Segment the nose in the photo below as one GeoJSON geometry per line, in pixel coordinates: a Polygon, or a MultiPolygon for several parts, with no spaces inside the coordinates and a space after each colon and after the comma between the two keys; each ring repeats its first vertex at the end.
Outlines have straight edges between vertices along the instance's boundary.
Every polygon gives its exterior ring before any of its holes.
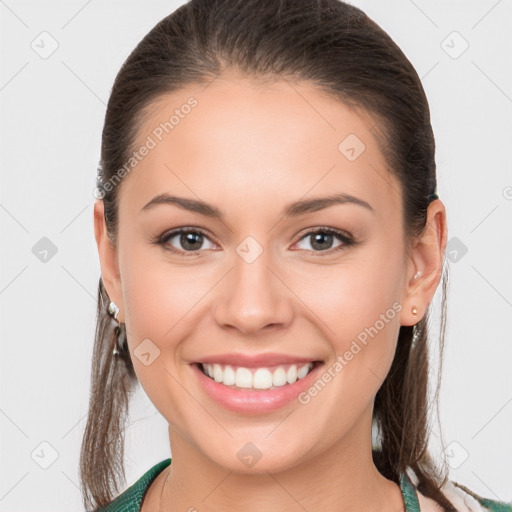
{"type": "Polygon", "coordinates": [[[244,335],[266,333],[270,330],[283,329],[289,326],[293,317],[293,305],[292,300],[293,294],[277,271],[267,255],[269,251],[265,251],[252,262],[247,261],[237,255],[234,260],[234,265],[230,272],[225,277],[219,289],[217,302],[214,309],[214,319],[221,328],[235,330],[244,335]]]}

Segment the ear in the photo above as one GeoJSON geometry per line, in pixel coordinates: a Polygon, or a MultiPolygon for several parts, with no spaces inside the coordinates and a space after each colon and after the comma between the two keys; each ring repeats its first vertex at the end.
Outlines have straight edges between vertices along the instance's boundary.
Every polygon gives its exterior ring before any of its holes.
{"type": "Polygon", "coordinates": [[[108,236],[106,226],[104,215],[104,204],[102,200],[97,200],[94,205],[94,230],[99,256],[103,283],[111,300],[114,301],[120,310],[118,321],[123,322],[122,316],[124,312],[124,308],[122,291],[118,260],[118,253],[117,248],[108,236]]]}
{"type": "Polygon", "coordinates": [[[442,276],[443,266],[447,237],[446,211],[444,205],[440,199],[436,199],[429,204],[427,212],[427,221],[423,233],[415,239],[409,253],[408,258],[406,280],[402,296],[401,325],[409,326],[418,323],[424,316],[428,306],[433,298],[442,276]],[[417,315],[412,314],[412,307],[417,308],[417,315]]]}

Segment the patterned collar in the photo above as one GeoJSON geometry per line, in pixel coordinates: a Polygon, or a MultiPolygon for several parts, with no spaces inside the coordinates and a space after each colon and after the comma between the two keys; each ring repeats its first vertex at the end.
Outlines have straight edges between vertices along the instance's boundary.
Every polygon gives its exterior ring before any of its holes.
{"type": "MultiPolygon", "coordinates": [[[[96,510],[96,512],[140,512],[144,497],[151,484],[155,479],[171,462],[171,457],[158,463],[151,468],[114,500],[104,507],[96,510]]],[[[456,507],[459,512],[485,512],[489,511],[500,512],[512,512],[512,504],[489,500],[478,496],[459,484],[449,482],[443,489],[443,493],[456,507]]],[[[400,477],[400,487],[406,512],[421,512],[416,488],[408,474],[404,473],[400,477]]]]}
{"type": "Polygon", "coordinates": [[[400,486],[405,506],[406,512],[420,512],[419,502],[416,490],[409,477],[405,472],[400,477],[400,486]]]}

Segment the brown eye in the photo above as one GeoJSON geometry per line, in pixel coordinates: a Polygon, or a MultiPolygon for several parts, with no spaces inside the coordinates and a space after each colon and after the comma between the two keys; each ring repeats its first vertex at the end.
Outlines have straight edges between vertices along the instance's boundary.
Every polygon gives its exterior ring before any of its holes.
{"type": "MultiPolygon", "coordinates": [[[[193,253],[205,248],[203,246],[205,241],[210,239],[202,232],[197,230],[187,229],[178,229],[180,230],[175,230],[163,235],[157,242],[158,244],[163,246],[167,250],[179,253],[193,253]]],[[[215,247],[215,246],[212,242],[212,246],[215,247]]]]}
{"type": "Polygon", "coordinates": [[[307,250],[315,252],[325,252],[329,251],[329,253],[342,249],[355,243],[353,239],[340,231],[331,228],[327,229],[322,228],[306,233],[300,240],[308,240],[310,248],[307,247],[300,250],[307,250]],[[333,243],[337,240],[341,242],[333,248],[333,243]]]}

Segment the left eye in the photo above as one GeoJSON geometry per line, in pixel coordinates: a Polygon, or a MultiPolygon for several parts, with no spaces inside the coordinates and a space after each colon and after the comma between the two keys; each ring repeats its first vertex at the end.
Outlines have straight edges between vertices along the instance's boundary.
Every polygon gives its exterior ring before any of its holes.
{"type": "MultiPolygon", "coordinates": [[[[310,240],[310,245],[314,252],[326,252],[326,250],[331,249],[333,241],[336,238],[342,242],[337,246],[335,246],[334,251],[353,244],[353,240],[348,236],[336,230],[330,229],[319,229],[317,230],[308,232],[299,240],[310,240]]],[[[311,250],[307,248],[304,250],[311,250]]]]}

